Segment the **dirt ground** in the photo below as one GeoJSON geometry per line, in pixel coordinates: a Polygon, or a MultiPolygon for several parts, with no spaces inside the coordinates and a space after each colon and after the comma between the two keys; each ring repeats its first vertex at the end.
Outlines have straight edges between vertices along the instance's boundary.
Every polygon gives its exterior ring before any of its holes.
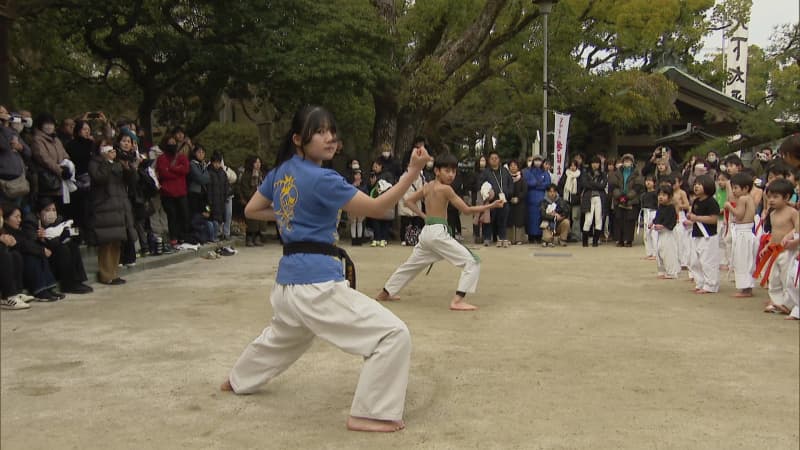
{"type": "MultiPolygon", "coordinates": [[[[388,435],[348,432],[344,426],[362,361],[319,340],[292,368],[252,396],[239,396],[218,392],[218,386],[247,343],[259,334],[270,318],[268,299],[280,251],[274,243],[266,248],[244,248],[238,256],[211,261],[198,258],[164,268],[131,274],[125,287],[97,286],[94,294],[2,313],[2,397],[0,445],[4,449],[212,448],[329,449],[411,448],[416,449],[734,449],[798,449],[800,423],[799,324],[760,311],[767,292],[758,290],[756,299],[732,299],[733,285],[725,281],[720,295],[693,296],[686,281],[656,281],[654,262],[640,260],[644,249],[588,248],[544,249],[528,245],[508,249],[478,248],[483,261],[479,292],[469,298],[482,309],[472,314],[447,310],[459,271],[443,262],[435,265],[429,276],[420,275],[403,293],[403,301],[386,305],[409,325],[414,345],[404,431],[388,435]]],[[[395,244],[387,248],[352,248],[351,253],[358,265],[359,288],[370,295],[378,291],[392,271],[411,251],[395,244]]]]}

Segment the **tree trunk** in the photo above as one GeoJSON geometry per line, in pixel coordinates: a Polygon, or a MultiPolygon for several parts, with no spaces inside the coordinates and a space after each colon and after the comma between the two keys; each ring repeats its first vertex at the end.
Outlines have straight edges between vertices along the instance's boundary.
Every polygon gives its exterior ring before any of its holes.
{"type": "Polygon", "coordinates": [[[405,110],[399,114],[397,122],[397,135],[395,141],[394,152],[397,157],[400,157],[411,148],[414,139],[421,125],[419,120],[415,119],[415,115],[409,111],[405,110]]]}
{"type": "Polygon", "coordinates": [[[9,41],[9,29],[11,25],[11,19],[0,15],[0,104],[6,105],[9,110],[15,109],[11,96],[10,83],[10,75],[9,68],[10,64],[9,53],[10,44],[9,41]]]}
{"type": "Polygon", "coordinates": [[[484,155],[488,155],[491,151],[494,151],[494,143],[492,138],[492,134],[491,130],[486,130],[484,137],[483,153],[484,155]]]}
{"type": "Polygon", "coordinates": [[[393,95],[377,95],[373,95],[375,112],[375,117],[372,136],[373,138],[372,151],[368,158],[371,159],[377,154],[381,152],[381,148],[386,144],[394,150],[397,133],[397,122],[398,116],[396,100],[393,95]]]}
{"type": "Polygon", "coordinates": [[[151,142],[155,145],[158,143],[153,142],[152,123],[152,113],[158,101],[158,95],[154,92],[143,89],[143,94],[142,101],[139,105],[138,110],[138,114],[140,125],[144,131],[145,135],[145,139],[151,142]]]}

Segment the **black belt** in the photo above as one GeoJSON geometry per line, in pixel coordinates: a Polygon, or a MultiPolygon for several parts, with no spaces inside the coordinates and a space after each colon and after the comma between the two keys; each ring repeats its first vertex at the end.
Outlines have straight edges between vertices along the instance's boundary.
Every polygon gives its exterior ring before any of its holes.
{"type": "Polygon", "coordinates": [[[316,242],[294,242],[283,245],[283,255],[286,256],[294,254],[320,254],[338,258],[344,263],[345,271],[344,275],[349,283],[351,288],[356,289],[356,272],[354,263],[345,250],[331,244],[320,243],[316,242]]]}

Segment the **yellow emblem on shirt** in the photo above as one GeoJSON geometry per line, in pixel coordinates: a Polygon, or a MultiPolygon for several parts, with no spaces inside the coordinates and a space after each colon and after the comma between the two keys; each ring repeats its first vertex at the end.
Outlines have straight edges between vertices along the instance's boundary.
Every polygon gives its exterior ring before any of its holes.
{"type": "Polygon", "coordinates": [[[291,221],[294,217],[294,209],[298,199],[298,192],[296,188],[295,178],[289,174],[285,174],[281,180],[275,181],[279,189],[278,203],[279,207],[276,211],[276,217],[279,225],[283,233],[292,231],[291,221]]]}

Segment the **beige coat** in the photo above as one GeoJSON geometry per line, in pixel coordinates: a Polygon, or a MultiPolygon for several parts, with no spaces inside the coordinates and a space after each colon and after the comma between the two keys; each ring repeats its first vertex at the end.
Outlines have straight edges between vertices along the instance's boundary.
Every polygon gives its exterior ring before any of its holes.
{"type": "Polygon", "coordinates": [[[52,172],[60,177],[61,173],[60,163],[65,159],[70,159],[60,140],[54,136],[49,136],[37,129],[34,133],[31,144],[32,158],[43,167],[52,172]]]}

